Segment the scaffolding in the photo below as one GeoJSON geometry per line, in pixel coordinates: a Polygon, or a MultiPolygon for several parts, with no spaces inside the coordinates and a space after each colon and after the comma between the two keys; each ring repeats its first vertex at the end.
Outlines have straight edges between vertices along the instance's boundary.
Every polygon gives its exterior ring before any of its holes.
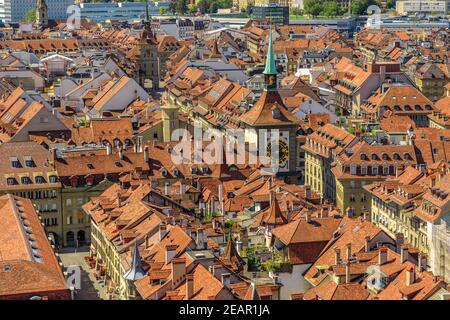
{"type": "Polygon", "coordinates": [[[433,224],[431,228],[431,247],[430,254],[431,252],[430,262],[431,268],[434,275],[441,276],[448,284],[450,281],[450,223],[445,221],[442,218],[439,224],[433,224]]]}

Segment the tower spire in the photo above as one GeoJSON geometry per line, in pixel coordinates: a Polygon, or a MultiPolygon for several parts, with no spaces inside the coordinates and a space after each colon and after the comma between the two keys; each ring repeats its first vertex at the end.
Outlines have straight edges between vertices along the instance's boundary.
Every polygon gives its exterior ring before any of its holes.
{"type": "Polygon", "coordinates": [[[265,66],[263,73],[265,76],[266,91],[272,91],[277,89],[277,78],[276,80],[277,72],[275,62],[275,58],[274,53],[272,37],[272,30],[270,27],[269,34],[269,39],[268,48],[265,66]]]}

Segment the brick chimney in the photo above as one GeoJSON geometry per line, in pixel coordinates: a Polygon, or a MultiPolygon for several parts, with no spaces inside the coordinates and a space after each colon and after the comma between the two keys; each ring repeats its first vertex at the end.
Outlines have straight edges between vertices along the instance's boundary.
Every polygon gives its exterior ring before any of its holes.
{"type": "Polygon", "coordinates": [[[418,263],[419,271],[421,272],[425,272],[427,269],[427,256],[425,254],[421,253],[419,253],[418,258],[418,263]]]}
{"type": "Polygon", "coordinates": [[[409,267],[406,272],[406,284],[407,286],[411,285],[415,283],[415,271],[414,267],[409,267]]]}
{"type": "Polygon", "coordinates": [[[400,259],[401,263],[405,263],[408,260],[409,254],[407,246],[403,245],[402,244],[400,251],[400,259]]]}
{"type": "Polygon", "coordinates": [[[307,185],[304,186],[305,192],[305,198],[307,199],[311,199],[311,186],[307,185]]]}
{"type": "Polygon", "coordinates": [[[380,266],[386,263],[387,261],[387,248],[383,247],[379,249],[378,259],[378,263],[380,266]]]}
{"type": "Polygon", "coordinates": [[[159,241],[163,241],[162,240],[165,236],[167,233],[167,227],[165,222],[161,222],[159,225],[159,241]]]}
{"type": "Polygon", "coordinates": [[[172,289],[175,289],[186,277],[186,272],[185,259],[183,258],[172,259],[172,289]]]}
{"type": "Polygon", "coordinates": [[[350,260],[352,255],[351,250],[351,243],[347,243],[346,246],[346,258],[348,262],[350,260]]]}
{"type": "Polygon", "coordinates": [[[150,161],[149,148],[148,146],[145,146],[144,151],[144,160],[147,164],[150,161]]]}
{"type": "Polygon", "coordinates": [[[194,293],[194,274],[189,274],[187,275],[186,276],[186,299],[188,300],[192,298],[194,293]]]}
{"type": "Polygon", "coordinates": [[[166,245],[165,258],[165,263],[167,264],[171,262],[174,258],[176,254],[177,245],[166,245]]]}
{"type": "Polygon", "coordinates": [[[369,252],[370,250],[370,236],[366,236],[365,239],[365,252],[369,252]]]}
{"type": "Polygon", "coordinates": [[[348,260],[345,267],[345,283],[350,283],[350,275],[351,277],[350,270],[350,263],[348,260]]]}
{"type": "Polygon", "coordinates": [[[337,247],[334,248],[335,254],[335,263],[336,265],[340,264],[340,259],[341,261],[340,254],[340,249],[337,247]]]}

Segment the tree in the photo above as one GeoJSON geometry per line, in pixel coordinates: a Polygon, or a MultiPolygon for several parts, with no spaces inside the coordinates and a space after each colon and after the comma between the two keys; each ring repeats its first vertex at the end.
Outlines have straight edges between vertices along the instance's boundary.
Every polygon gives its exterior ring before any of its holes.
{"type": "Polygon", "coordinates": [[[395,8],[396,4],[396,0],[387,0],[386,5],[386,6],[388,9],[392,9],[395,8]]]}
{"type": "Polygon", "coordinates": [[[333,17],[341,15],[341,8],[339,4],[335,1],[333,0],[331,1],[327,1],[323,6],[322,16],[323,15],[329,17],[333,17]]]}
{"type": "Polygon", "coordinates": [[[215,1],[211,1],[209,7],[209,13],[217,13],[219,6],[215,1]]]}
{"type": "Polygon", "coordinates": [[[176,12],[180,15],[182,15],[186,13],[188,9],[187,2],[187,0],[178,0],[176,4],[176,12]]]}
{"type": "Polygon", "coordinates": [[[35,8],[30,10],[26,13],[25,21],[26,20],[28,22],[32,22],[36,21],[36,10],[35,8]]]}
{"type": "Polygon", "coordinates": [[[304,3],[304,9],[305,13],[310,15],[313,17],[319,16],[323,10],[323,5],[322,3],[317,1],[318,0],[305,0],[304,3]]]}
{"type": "Polygon", "coordinates": [[[177,2],[175,1],[171,1],[169,5],[169,10],[173,13],[171,14],[175,15],[177,8],[176,10],[177,6],[177,2]]]}
{"type": "Polygon", "coordinates": [[[160,15],[164,15],[166,12],[166,8],[164,7],[160,7],[159,9],[160,15]]]}
{"type": "Polygon", "coordinates": [[[291,8],[290,10],[290,14],[296,16],[302,16],[303,14],[303,10],[302,10],[298,8],[291,8]]]}
{"type": "Polygon", "coordinates": [[[352,14],[355,15],[362,15],[367,14],[367,9],[370,5],[374,5],[378,3],[374,0],[353,0],[352,3],[351,10],[352,8],[352,14]]]}

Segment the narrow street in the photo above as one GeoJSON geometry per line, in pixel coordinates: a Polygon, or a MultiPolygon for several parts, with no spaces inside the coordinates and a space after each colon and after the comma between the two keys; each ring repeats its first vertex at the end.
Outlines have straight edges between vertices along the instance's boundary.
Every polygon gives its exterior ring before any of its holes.
{"type": "Polygon", "coordinates": [[[64,248],[59,250],[59,255],[64,266],[64,268],[71,266],[79,266],[81,270],[81,278],[80,283],[81,289],[76,290],[75,297],[76,300],[103,300],[107,298],[106,291],[102,286],[98,284],[94,277],[91,269],[89,268],[84,259],[89,253],[89,247],[82,247],[78,248],[64,248]]]}

